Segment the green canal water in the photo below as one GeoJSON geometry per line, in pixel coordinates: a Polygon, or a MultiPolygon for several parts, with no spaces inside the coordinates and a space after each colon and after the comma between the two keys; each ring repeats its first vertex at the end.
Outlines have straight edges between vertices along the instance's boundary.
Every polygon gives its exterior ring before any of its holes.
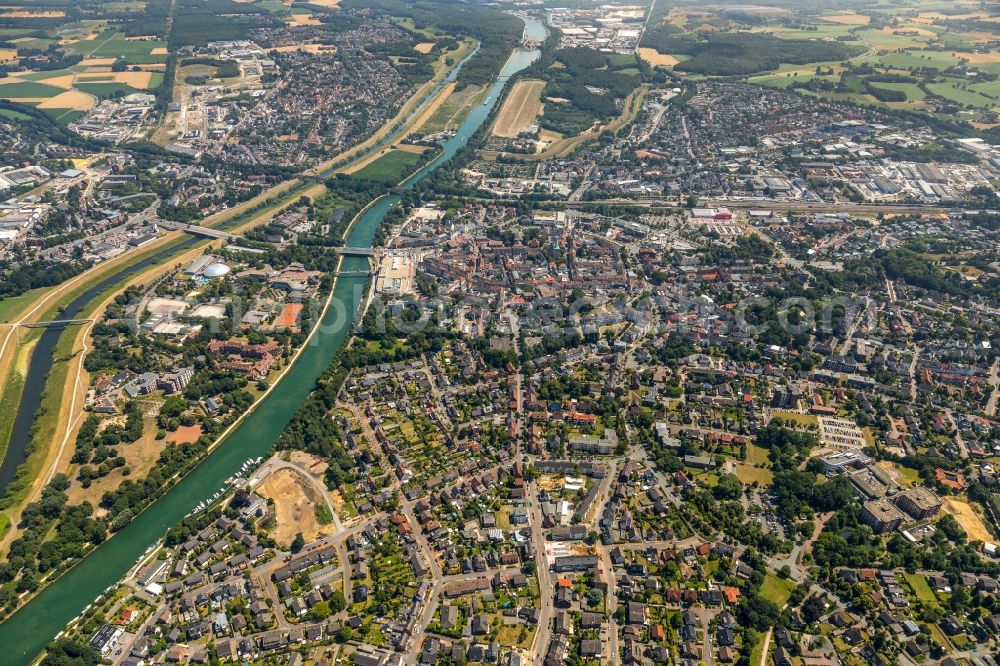
{"type": "MultiPolygon", "coordinates": [[[[0,625],[0,641],[5,655],[0,661],[7,666],[25,666],[33,661],[45,646],[108,587],[115,584],[133,567],[150,545],[160,540],[168,528],[180,521],[195,505],[216,493],[247,459],[265,455],[347,338],[353,319],[365,296],[365,277],[339,277],[331,303],[312,338],[278,384],[202,463],[124,528],[0,625]]],[[[519,48],[508,59],[482,105],[473,110],[435,158],[400,185],[407,190],[455,154],[489,116],[510,77],[531,64],[540,53],[519,48]]],[[[371,246],[377,228],[388,211],[399,202],[398,194],[378,199],[352,227],[346,245],[358,247],[371,246]]],[[[530,19],[525,24],[525,38],[541,41],[547,36],[544,26],[530,19]]],[[[369,265],[364,257],[344,257],[343,271],[366,271],[369,265]]]]}

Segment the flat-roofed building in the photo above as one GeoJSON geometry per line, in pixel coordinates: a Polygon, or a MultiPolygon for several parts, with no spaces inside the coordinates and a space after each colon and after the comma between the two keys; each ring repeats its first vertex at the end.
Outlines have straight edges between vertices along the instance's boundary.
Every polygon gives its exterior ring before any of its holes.
{"type": "Polygon", "coordinates": [[[876,499],[864,503],[860,517],[862,522],[872,527],[875,532],[880,534],[894,530],[900,526],[904,519],[902,512],[886,499],[876,499]]]}
{"type": "Polygon", "coordinates": [[[942,501],[929,489],[922,486],[917,486],[897,495],[894,499],[895,505],[915,519],[924,519],[936,515],[942,507],[942,501]]]}

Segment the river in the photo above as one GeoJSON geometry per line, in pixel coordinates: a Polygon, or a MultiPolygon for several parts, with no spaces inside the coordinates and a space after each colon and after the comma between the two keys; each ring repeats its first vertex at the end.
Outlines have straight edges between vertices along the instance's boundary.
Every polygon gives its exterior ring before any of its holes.
{"type": "MultiPolygon", "coordinates": [[[[199,502],[213,495],[246,459],[265,455],[330,363],[348,335],[355,314],[364,300],[366,277],[338,277],[331,303],[315,333],[277,385],[203,462],[130,523],[0,625],[0,644],[5,645],[3,662],[11,666],[27,666],[46,645],[107,588],[120,580],[144,553],[199,502]]],[[[539,51],[518,49],[509,57],[483,103],[473,110],[444,146],[441,153],[400,185],[406,190],[453,156],[486,120],[510,77],[531,64],[539,55],[539,51]]],[[[370,206],[350,230],[346,245],[369,248],[382,218],[399,200],[398,194],[383,197],[370,206]]],[[[548,32],[542,24],[526,18],[524,37],[542,42],[548,32]]],[[[344,271],[368,270],[367,258],[344,256],[342,267],[344,271]]]]}

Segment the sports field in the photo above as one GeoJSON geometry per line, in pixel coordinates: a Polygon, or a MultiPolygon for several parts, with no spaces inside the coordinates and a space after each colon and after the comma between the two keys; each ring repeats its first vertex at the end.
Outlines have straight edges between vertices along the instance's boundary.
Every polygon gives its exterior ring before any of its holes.
{"type": "Polygon", "coordinates": [[[514,138],[532,124],[543,108],[540,97],[545,85],[545,81],[537,80],[524,80],[516,82],[508,94],[494,124],[492,132],[495,136],[507,138],[514,138]]]}

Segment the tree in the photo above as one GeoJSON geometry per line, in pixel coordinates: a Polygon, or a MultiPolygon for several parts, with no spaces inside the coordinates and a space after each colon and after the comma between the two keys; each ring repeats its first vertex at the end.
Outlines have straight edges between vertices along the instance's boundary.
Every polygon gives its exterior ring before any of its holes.
{"type": "Polygon", "coordinates": [[[346,608],[346,600],[342,591],[336,590],[327,601],[327,603],[332,613],[338,613],[346,608]]]}
{"type": "Polygon", "coordinates": [[[101,655],[88,645],[78,643],[69,639],[61,639],[50,646],[45,658],[41,661],[41,666],[94,666],[102,661],[101,655]]]}
{"type": "Polygon", "coordinates": [[[305,540],[302,533],[298,532],[295,536],[290,546],[290,551],[293,553],[297,553],[301,551],[305,544],[305,540]]]}
{"type": "Polygon", "coordinates": [[[712,491],[715,498],[719,500],[735,500],[739,498],[743,491],[743,485],[735,475],[729,474],[722,474],[719,478],[718,483],[712,491]]]}

